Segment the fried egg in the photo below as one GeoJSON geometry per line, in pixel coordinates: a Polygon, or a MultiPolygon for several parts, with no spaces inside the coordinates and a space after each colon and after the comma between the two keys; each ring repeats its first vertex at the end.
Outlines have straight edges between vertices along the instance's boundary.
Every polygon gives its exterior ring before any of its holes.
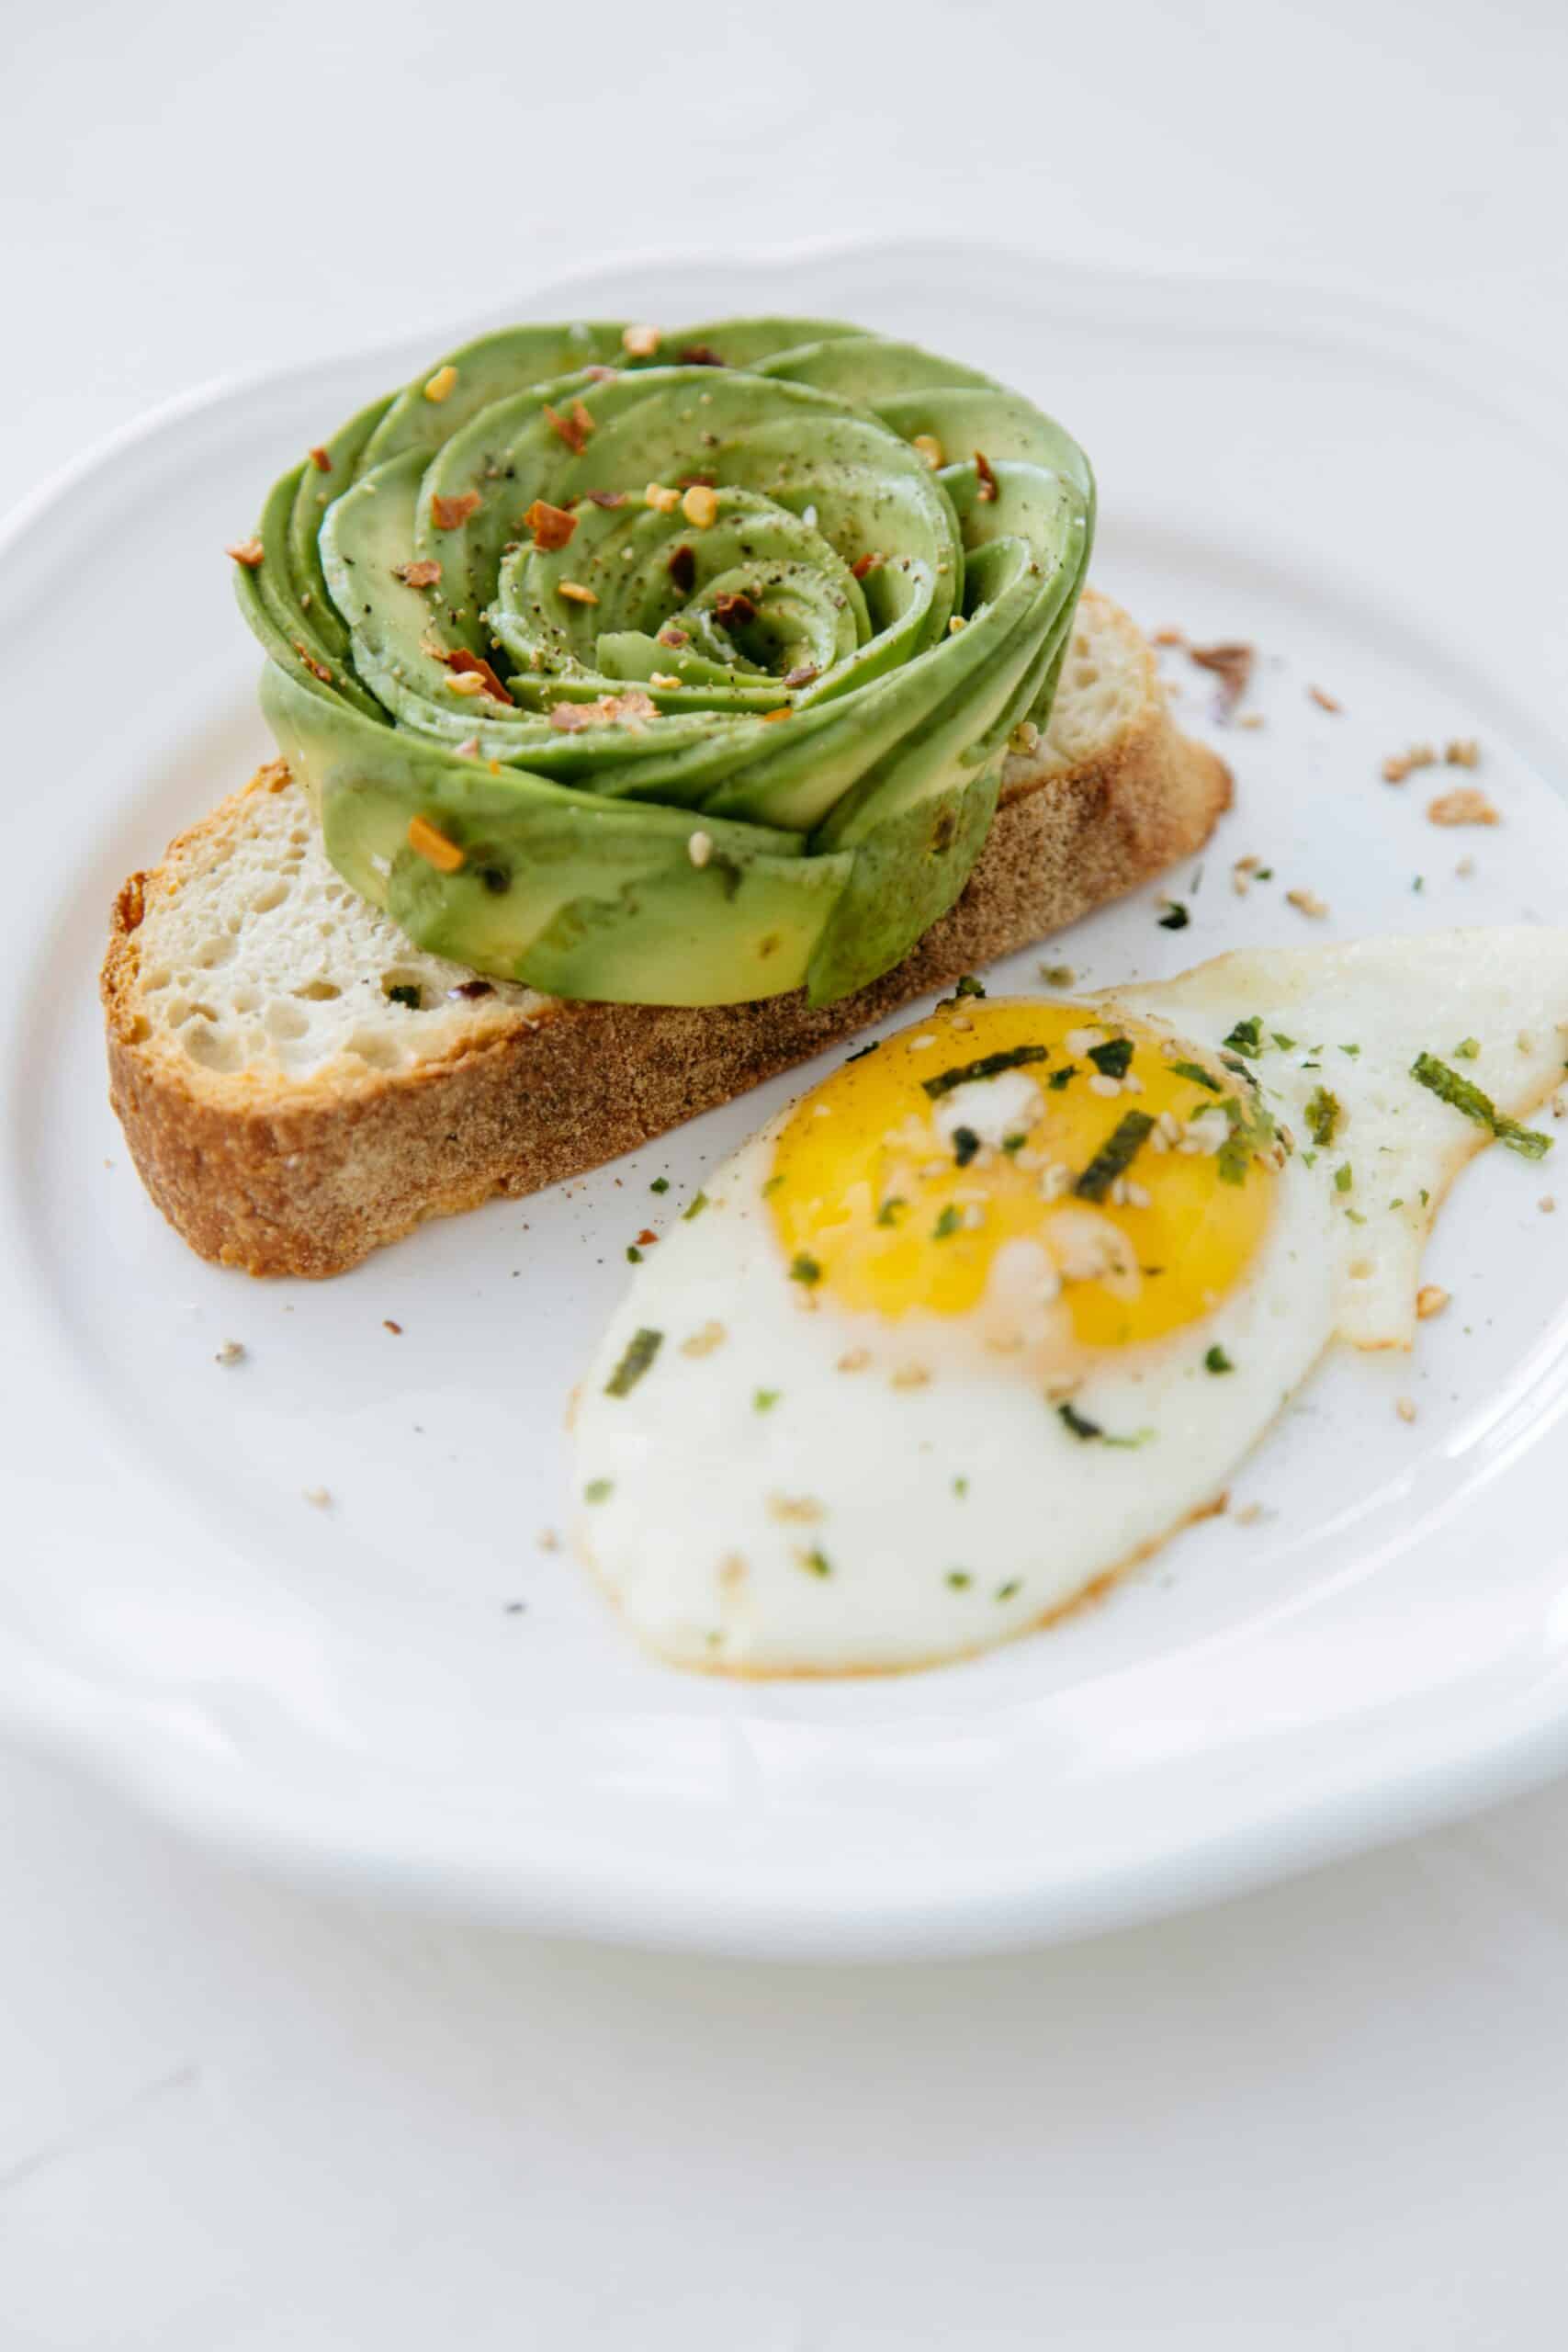
{"type": "Polygon", "coordinates": [[[1568,932],[1522,928],[1224,956],[1168,984],[1126,987],[1084,1001],[988,999],[971,983],[921,1021],[850,1057],[727,1161],[639,1269],[578,1395],[579,1544],[637,1634],[668,1660],[740,1674],[845,1673],[926,1665],[976,1651],[1045,1621],[1220,1500],[1231,1474],[1333,1339],[1368,1350],[1412,1345],[1421,1250],[1438,1204],[1461,1164],[1495,1138],[1528,1162],[1546,1155],[1551,1136],[1522,1125],[1563,1079],[1568,1025],[1568,932]]]}

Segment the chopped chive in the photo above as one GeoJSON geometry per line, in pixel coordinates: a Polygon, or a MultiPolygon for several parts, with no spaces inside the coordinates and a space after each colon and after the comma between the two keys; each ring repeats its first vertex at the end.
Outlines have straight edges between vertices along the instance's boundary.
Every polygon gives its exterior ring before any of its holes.
{"type": "Polygon", "coordinates": [[[628,1262],[635,1263],[640,1263],[643,1260],[643,1252],[636,1244],[626,1246],[626,1256],[628,1262]]]}
{"type": "Polygon", "coordinates": [[[940,1239],[949,1238],[959,1229],[961,1222],[960,1213],[956,1205],[950,1203],[942,1209],[932,1229],[932,1238],[940,1239]]]}
{"type": "Polygon", "coordinates": [[[831,1566],[824,1552],[818,1547],[814,1546],[808,1551],[797,1555],[800,1565],[813,1574],[824,1578],[831,1575],[831,1566]]]}
{"type": "Polygon", "coordinates": [[[1008,1136],[1003,1138],[1001,1148],[1005,1155],[1013,1156],[1023,1148],[1027,1141],[1027,1135],[1021,1133],[1008,1136]]]}
{"type": "Polygon", "coordinates": [[[1048,1048],[1038,1045],[1024,1045],[981,1057],[967,1063],[953,1066],[922,1081],[922,1091],[932,1100],[939,1099],[960,1086],[973,1081],[987,1080],[1010,1069],[1039,1063],[1047,1058],[1048,1048]]]}
{"type": "Polygon", "coordinates": [[[779,1399],[782,1392],[776,1389],[759,1388],[754,1391],[752,1402],[754,1410],[760,1413],[771,1410],[779,1399]]]}
{"type": "Polygon", "coordinates": [[[1427,1053],[1422,1053],[1412,1067],[1412,1075],[1422,1084],[1471,1120],[1489,1127],[1495,1137],[1508,1148],[1531,1159],[1540,1159],[1552,1147],[1552,1138],[1498,1114],[1495,1105],[1482,1090],[1427,1053]]]}
{"type": "Polygon", "coordinates": [[[1122,1037],[1110,1040],[1089,1049],[1089,1057],[1101,1075],[1120,1080],[1126,1075],[1134,1057],[1134,1044],[1129,1038],[1122,1037]]]}
{"type": "Polygon", "coordinates": [[[1100,1425],[1077,1411],[1070,1402],[1063,1402],[1057,1406],[1058,1416],[1069,1431],[1082,1441],[1097,1440],[1103,1437],[1103,1430],[1100,1425]]]}
{"type": "Polygon", "coordinates": [[[985,986],[974,974],[964,974],[955,983],[953,994],[954,1000],[968,998],[984,999],[987,993],[985,986]]]}
{"type": "Polygon", "coordinates": [[[874,1040],[847,1057],[844,1067],[866,1057],[877,1050],[880,1041],[874,1040]]]}
{"type": "Polygon", "coordinates": [[[1455,1059],[1476,1060],[1482,1052],[1480,1043],[1475,1037],[1467,1037],[1454,1047],[1453,1052],[1455,1059]]]}
{"type": "Polygon", "coordinates": [[[966,1590],[972,1586],[973,1577],[969,1572],[954,1569],[946,1573],[945,1581],[950,1588],[955,1590],[966,1590]]]}
{"type": "Polygon", "coordinates": [[[394,984],[387,989],[385,992],[389,1000],[408,1009],[421,1009],[422,1001],[421,990],[417,986],[406,984],[394,984]]]}
{"type": "Polygon", "coordinates": [[[1359,1057],[1361,1049],[1359,1044],[1342,1044],[1337,1047],[1340,1052],[1349,1057],[1359,1057]]]}
{"type": "Polygon", "coordinates": [[[1078,1197],[1100,1203],[1107,1196],[1114,1181],[1131,1165],[1156,1123],[1152,1115],[1135,1109],[1125,1114],[1105,1143],[1101,1146],[1075,1182],[1074,1191],[1078,1197]]]}
{"type": "Polygon", "coordinates": [[[1078,1072],[1078,1065],[1068,1064],[1054,1073],[1048,1081],[1050,1091],[1063,1091],[1078,1072]]]}
{"type": "Polygon", "coordinates": [[[879,1205],[875,1221],[879,1227],[891,1227],[897,1222],[897,1214],[908,1204],[902,1196],[890,1196],[879,1205]]]}
{"type": "Polygon", "coordinates": [[[626,1396],[651,1366],[662,1344],[663,1333],[657,1329],[643,1327],[635,1333],[605,1385],[604,1394],[617,1397],[626,1396]]]}
{"type": "Polygon", "coordinates": [[[584,1500],[591,1505],[596,1505],[609,1498],[613,1491],[613,1481],[600,1476],[587,1483],[583,1490],[584,1500]]]}
{"type": "Polygon", "coordinates": [[[1014,1578],[1007,1581],[998,1587],[995,1598],[998,1602],[1007,1600],[1016,1596],[1021,1588],[1021,1580],[1014,1578]]]}
{"type": "Polygon", "coordinates": [[[699,1189],[682,1214],[682,1221],[691,1221],[700,1215],[709,1204],[707,1194],[699,1189]]]}
{"type": "Polygon", "coordinates": [[[1222,1346],[1216,1343],[1208,1349],[1203,1359],[1205,1369],[1212,1374],[1224,1374],[1235,1371],[1234,1363],[1222,1346]]]}
{"type": "Polygon", "coordinates": [[[660,1176],[651,1181],[649,1188],[654,1193],[662,1194],[670,1191],[670,1179],[660,1176]]]}
{"type": "Polygon", "coordinates": [[[1270,1031],[1270,1036],[1274,1045],[1282,1051],[1295,1050],[1297,1041],[1282,1033],[1276,1031],[1270,1031]]]}
{"type": "Polygon", "coordinates": [[[1353,1181],[1353,1172],[1349,1163],[1342,1163],[1335,1172],[1334,1183],[1336,1191],[1342,1193],[1350,1191],[1353,1181]]]}
{"type": "Polygon", "coordinates": [[[1175,1061],[1170,1066],[1173,1074],[1185,1078],[1217,1094],[1223,1091],[1221,1082],[1199,1064],[1188,1061],[1175,1061]]]}
{"type": "Polygon", "coordinates": [[[784,1178],[781,1172],[770,1176],[761,1188],[764,1197],[772,1194],[783,1185],[784,1178]]]}
{"type": "Polygon", "coordinates": [[[955,1163],[960,1170],[968,1167],[980,1150],[980,1137],[975,1130],[965,1125],[962,1125],[953,1130],[953,1140],[955,1163]]]}
{"type": "Polygon", "coordinates": [[[953,1494],[961,1499],[966,1497],[969,1489],[969,1479],[964,1476],[955,1476],[952,1482],[953,1494]]]}
{"type": "Polygon", "coordinates": [[[1249,1058],[1258,1058],[1262,1051],[1260,1016],[1255,1015],[1237,1022],[1223,1042],[1225,1046],[1249,1058]]]}
{"type": "Polygon", "coordinates": [[[1159,927],[1171,931],[1179,931],[1187,927],[1190,921],[1189,910],[1179,901],[1168,901],[1166,912],[1158,918],[1159,927]]]}
{"type": "Polygon", "coordinates": [[[807,1253],[795,1254],[790,1268],[790,1279],[807,1286],[815,1285],[821,1278],[822,1269],[818,1261],[807,1253]]]}

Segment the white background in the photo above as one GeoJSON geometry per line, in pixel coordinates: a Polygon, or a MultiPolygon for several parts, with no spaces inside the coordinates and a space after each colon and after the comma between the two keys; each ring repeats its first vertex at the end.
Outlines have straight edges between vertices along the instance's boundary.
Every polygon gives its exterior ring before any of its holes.
{"type": "MultiPolygon", "coordinates": [[[[1520,2348],[1560,2345],[1568,2090],[1568,1791],[1551,1791],[1473,1823],[1191,1918],[1040,1957],[922,1969],[794,1972],[592,1951],[376,1916],[230,1877],[37,1762],[0,1766],[0,2352],[414,2352],[546,2346],[552,2352],[1010,2352],[1010,2346],[1520,2348]]],[[[1080,261],[1307,277],[1391,294],[1568,368],[1567,19],[1560,0],[1334,0],[1334,5],[958,6],[730,7],[341,6],[29,6],[1,0],[0,162],[7,356],[0,373],[0,506],[146,404],[198,384],[474,311],[604,248],[987,229],[1080,261]]]]}

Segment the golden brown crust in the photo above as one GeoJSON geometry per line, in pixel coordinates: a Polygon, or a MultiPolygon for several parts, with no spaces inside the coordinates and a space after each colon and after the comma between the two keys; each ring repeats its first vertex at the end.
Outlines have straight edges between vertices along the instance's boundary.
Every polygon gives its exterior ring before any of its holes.
{"type": "MultiPolygon", "coordinates": [[[[329,1086],[269,1082],[262,1101],[236,1100],[236,1088],[205,1086],[152,1047],[138,1003],[139,932],[150,893],[179,886],[169,866],[130,877],[117,899],[101,982],[107,1030],[110,1096],[146,1188],[170,1222],[202,1257],[254,1273],[325,1276],[344,1271],[427,1218],[477,1206],[494,1194],[521,1195],[590,1169],[750,1088],[963,973],[1042,940],[1198,848],[1230,799],[1230,775],[1214,753],[1178,734],[1156,693],[1107,752],[1063,774],[1010,783],[984,852],[961,899],[906,961],[870,988],[827,1008],[811,1009],[800,994],[719,1009],[656,1008],[543,1001],[414,1070],[329,1086]]],[[[175,844],[170,858],[227,820],[239,795],[175,844]]],[[[275,763],[245,790],[276,790],[288,780],[275,763]]]]}

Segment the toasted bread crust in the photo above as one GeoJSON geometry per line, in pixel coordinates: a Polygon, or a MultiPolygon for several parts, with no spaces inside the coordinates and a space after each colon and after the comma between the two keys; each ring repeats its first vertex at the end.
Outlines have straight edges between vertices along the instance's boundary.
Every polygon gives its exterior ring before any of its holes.
{"type": "MultiPolygon", "coordinates": [[[[151,891],[179,886],[169,866],[130,876],[117,899],[101,983],[107,1018],[110,1096],[146,1188],[172,1225],[202,1257],[256,1274],[333,1275],[429,1218],[477,1206],[494,1194],[522,1195],[598,1165],[737,1095],[958,976],[1046,937],[1200,847],[1230,799],[1230,775],[1216,754],[1177,733],[1151,681],[1144,710],[1104,753],[1064,773],[1009,781],[987,846],[960,899],[904,962],[868,989],[821,1009],[796,994],[725,1008],[659,1008],[542,1000],[413,1070],[329,1083],[269,1081],[264,1096],[181,1068],[151,1046],[138,1002],[141,928],[151,891]]],[[[172,847],[169,860],[233,818],[237,795],[172,847]]],[[[277,769],[263,770],[247,790],[279,788],[277,769]]]]}

